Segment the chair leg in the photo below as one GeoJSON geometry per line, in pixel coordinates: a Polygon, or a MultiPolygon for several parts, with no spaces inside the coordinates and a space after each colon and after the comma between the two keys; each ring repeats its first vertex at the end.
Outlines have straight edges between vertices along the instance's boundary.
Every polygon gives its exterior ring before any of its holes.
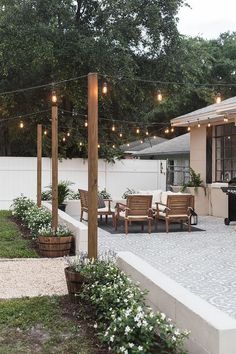
{"type": "Polygon", "coordinates": [[[149,218],[148,223],[148,233],[150,234],[152,230],[152,225],[151,224],[152,222],[149,218]]]}
{"type": "Polygon", "coordinates": [[[128,221],[126,218],[125,223],[125,233],[127,236],[128,232],[128,221]]]}
{"type": "Polygon", "coordinates": [[[100,216],[100,222],[102,222],[102,213],[100,216]]]}
{"type": "Polygon", "coordinates": [[[144,231],[144,224],[145,223],[141,222],[141,230],[144,231]]]}
{"type": "Polygon", "coordinates": [[[112,214],[112,224],[114,228],[115,226],[115,216],[116,215],[112,214]]]}
{"type": "Polygon", "coordinates": [[[170,232],[169,231],[169,222],[167,218],[166,220],[166,233],[170,232]]]}
{"type": "Polygon", "coordinates": [[[191,232],[191,226],[190,219],[188,219],[188,232],[191,232]]]}
{"type": "Polygon", "coordinates": [[[81,210],[80,222],[82,222],[83,218],[83,210],[81,210]]]}
{"type": "Polygon", "coordinates": [[[183,220],[180,221],[181,230],[183,230],[183,220]]]}
{"type": "Polygon", "coordinates": [[[116,216],[114,216],[114,225],[116,231],[118,227],[118,220],[116,216]]]}
{"type": "Polygon", "coordinates": [[[108,222],[108,215],[107,214],[105,215],[106,225],[108,222]]]}

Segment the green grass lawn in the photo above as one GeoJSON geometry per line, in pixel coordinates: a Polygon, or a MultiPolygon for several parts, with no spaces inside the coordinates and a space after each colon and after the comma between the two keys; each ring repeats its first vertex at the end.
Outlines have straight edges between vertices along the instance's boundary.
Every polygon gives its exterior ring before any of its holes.
{"type": "Polygon", "coordinates": [[[109,352],[106,349],[102,348],[97,341],[92,328],[88,325],[88,321],[85,317],[85,311],[81,305],[69,303],[67,297],[47,297],[28,298],[9,300],[0,300],[0,354],[33,354],[37,353],[50,354],[54,353],[61,354],[105,354],[109,352]]]}
{"type": "Polygon", "coordinates": [[[17,225],[11,218],[11,212],[9,211],[0,210],[0,258],[20,258],[39,257],[36,251],[33,247],[33,244],[31,240],[23,237],[22,233],[17,225]]]}

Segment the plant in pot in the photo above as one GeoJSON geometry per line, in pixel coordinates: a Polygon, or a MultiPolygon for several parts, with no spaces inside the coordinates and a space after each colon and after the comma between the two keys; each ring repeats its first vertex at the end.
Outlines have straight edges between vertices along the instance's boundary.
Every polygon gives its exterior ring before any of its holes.
{"type": "Polygon", "coordinates": [[[86,252],[80,252],[78,256],[72,257],[66,257],[66,260],[67,266],[65,269],[65,274],[68,291],[70,298],[72,301],[76,301],[76,297],[81,291],[82,287],[84,283],[88,283],[88,279],[84,273],[83,271],[85,267],[90,261],[86,252]]]}
{"type": "Polygon", "coordinates": [[[56,231],[52,229],[51,224],[41,228],[38,232],[38,236],[37,238],[40,252],[42,256],[47,257],[60,257],[69,255],[70,253],[73,238],[73,234],[66,225],[59,225],[56,231]]]}
{"type": "MultiPolygon", "coordinates": [[[[58,208],[63,211],[65,211],[66,203],[65,205],[65,200],[71,196],[73,192],[70,187],[70,186],[74,184],[73,182],[67,180],[63,180],[58,182],[58,208]]],[[[42,192],[42,198],[50,198],[51,200],[52,192],[52,185],[49,185],[47,188],[50,190],[42,192]]]]}

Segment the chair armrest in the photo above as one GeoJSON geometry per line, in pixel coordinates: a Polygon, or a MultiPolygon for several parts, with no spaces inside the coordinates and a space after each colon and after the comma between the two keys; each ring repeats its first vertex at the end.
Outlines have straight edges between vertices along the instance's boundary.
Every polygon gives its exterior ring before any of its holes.
{"type": "Polygon", "coordinates": [[[111,211],[111,203],[112,199],[103,199],[105,203],[108,202],[108,210],[111,211]]]}
{"type": "Polygon", "coordinates": [[[127,205],[119,202],[117,204],[116,202],[115,208],[123,210],[125,210],[126,207],[127,209],[127,205]]]}
{"type": "Polygon", "coordinates": [[[161,205],[167,207],[167,205],[163,203],[159,202],[155,202],[155,203],[158,209],[158,205],[161,205]]]}

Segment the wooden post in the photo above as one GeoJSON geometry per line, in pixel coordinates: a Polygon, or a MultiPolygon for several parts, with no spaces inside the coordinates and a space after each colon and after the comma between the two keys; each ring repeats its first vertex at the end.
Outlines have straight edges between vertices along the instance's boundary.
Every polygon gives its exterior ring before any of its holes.
{"type": "Polygon", "coordinates": [[[52,135],[52,187],[52,228],[55,232],[56,231],[58,226],[58,111],[57,102],[52,102],[52,129],[51,127],[52,135]]]}
{"type": "Polygon", "coordinates": [[[37,206],[40,207],[41,207],[41,203],[42,199],[41,200],[42,186],[42,126],[43,125],[39,124],[37,126],[37,206]]]}
{"type": "Polygon", "coordinates": [[[97,258],[97,211],[98,199],[97,195],[98,189],[98,77],[96,73],[89,73],[88,76],[88,258],[97,258]]]}

